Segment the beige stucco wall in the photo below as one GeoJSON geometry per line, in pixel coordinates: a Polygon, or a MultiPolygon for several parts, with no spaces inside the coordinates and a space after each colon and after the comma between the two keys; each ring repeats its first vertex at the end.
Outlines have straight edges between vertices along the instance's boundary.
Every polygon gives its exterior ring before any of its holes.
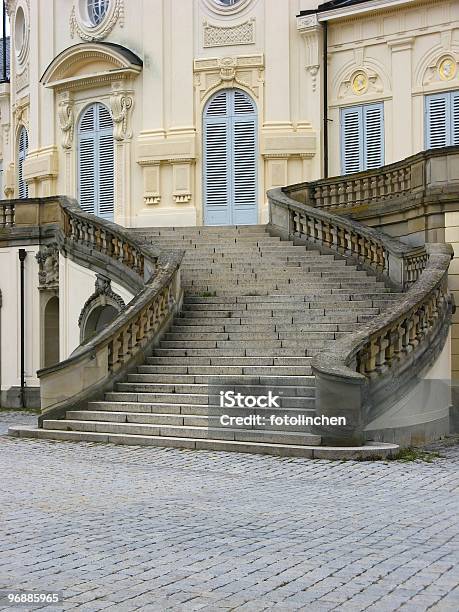
{"type": "MultiPolygon", "coordinates": [[[[140,74],[128,76],[117,84],[133,101],[127,115],[127,128],[115,148],[116,169],[115,220],[125,225],[189,225],[202,223],[202,110],[208,98],[222,87],[238,87],[250,94],[256,103],[259,123],[258,136],[259,159],[258,168],[259,222],[267,221],[266,190],[270,187],[319,177],[321,164],[318,137],[320,126],[320,96],[311,91],[311,75],[305,68],[305,44],[296,27],[296,16],[300,10],[314,8],[318,3],[311,0],[242,0],[232,11],[224,11],[212,0],[146,0],[133,3],[125,0],[113,0],[113,6],[121,9],[100,41],[117,43],[136,53],[144,62],[140,74]],[[234,65],[234,78],[228,78],[225,69],[234,65]]],[[[61,74],[70,81],[66,86],[48,87],[39,82],[48,65],[64,50],[86,40],[79,28],[79,0],[67,2],[48,0],[28,4],[25,0],[10,1],[13,32],[16,11],[20,5],[29,18],[29,50],[21,64],[13,51],[11,87],[11,129],[9,142],[4,148],[5,165],[14,164],[18,127],[24,123],[29,131],[29,153],[25,171],[31,196],[42,196],[54,193],[76,196],[76,136],[64,146],[60,103],[66,95],[75,129],[82,110],[92,101],[100,101],[111,107],[115,81],[110,78],[93,79],[91,83],[75,87],[72,79],[103,70],[104,66],[76,56],[68,74],[61,74]],[[72,10],[76,16],[72,29],[72,10]]],[[[6,191],[11,197],[16,189],[15,167],[11,167],[6,191]]]]}
{"type": "Polygon", "coordinates": [[[352,105],[384,101],[385,147],[385,164],[399,160],[424,149],[424,95],[459,88],[459,69],[451,80],[442,80],[438,68],[443,58],[451,57],[457,58],[459,47],[459,3],[455,0],[419,1],[378,11],[374,10],[329,21],[329,86],[330,176],[341,174],[340,145],[340,108],[352,105]],[[356,93],[352,86],[352,76],[361,69],[367,77],[369,87],[362,93],[356,93]]]}
{"type": "MultiPolygon", "coordinates": [[[[20,351],[20,266],[17,247],[0,249],[0,289],[2,297],[2,305],[0,309],[0,376],[1,390],[5,391],[13,387],[19,387],[21,382],[20,351]]],[[[35,373],[40,367],[40,297],[38,289],[38,263],[35,258],[39,246],[24,246],[27,253],[24,265],[25,271],[25,378],[27,387],[33,387],[39,384],[35,373]]]]}

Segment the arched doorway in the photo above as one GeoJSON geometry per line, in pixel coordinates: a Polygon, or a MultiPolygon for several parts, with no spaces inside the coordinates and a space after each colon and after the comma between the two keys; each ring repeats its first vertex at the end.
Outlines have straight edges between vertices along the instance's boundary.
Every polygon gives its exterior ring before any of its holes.
{"type": "Polygon", "coordinates": [[[27,155],[28,147],[28,135],[27,131],[25,127],[21,127],[19,134],[18,145],[18,197],[22,199],[28,198],[28,186],[23,177],[24,163],[27,155]]]}
{"type": "Polygon", "coordinates": [[[204,182],[204,224],[209,225],[229,225],[256,224],[258,220],[257,197],[257,115],[255,103],[248,94],[238,89],[228,89],[216,93],[205,106],[203,120],[204,182]]]}
{"type": "Polygon", "coordinates": [[[108,220],[113,220],[114,216],[114,156],[113,123],[110,112],[106,106],[100,103],[94,103],[87,107],[81,115],[78,126],[78,197],[81,208],[86,212],[92,213],[108,220]]]}
{"type": "Polygon", "coordinates": [[[59,362],[59,298],[55,296],[50,298],[45,307],[44,316],[44,368],[59,362]]]}
{"type": "Polygon", "coordinates": [[[107,326],[118,314],[120,312],[114,306],[110,304],[98,306],[91,311],[84,324],[84,329],[82,329],[82,343],[87,342],[92,337],[107,326]]]}

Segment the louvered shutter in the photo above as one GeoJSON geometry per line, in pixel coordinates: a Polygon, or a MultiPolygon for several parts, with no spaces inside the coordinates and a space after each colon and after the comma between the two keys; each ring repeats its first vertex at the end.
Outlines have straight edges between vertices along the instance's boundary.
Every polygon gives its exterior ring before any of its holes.
{"type": "Polygon", "coordinates": [[[98,185],[98,215],[108,220],[113,220],[114,216],[114,153],[113,130],[113,124],[112,119],[108,110],[105,106],[99,104],[97,109],[98,111],[98,163],[99,176],[98,185]]]}
{"type": "Polygon", "coordinates": [[[113,123],[108,109],[99,102],[88,107],[80,121],[79,128],[78,171],[78,194],[80,205],[84,211],[95,214],[109,220],[113,220],[114,208],[114,160],[113,123]]]}
{"type": "Polygon", "coordinates": [[[456,92],[451,92],[451,145],[459,145],[459,91],[454,91],[456,92]]]}
{"type": "Polygon", "coordinates": [[[256,120],[254,104],[246,94],[237,90],[234,93],[233,153],[233,176],[232,187],[233,205],[232,224],[257,224],[257,194],[256,185],[257,181],[256,170],[256,120]]]}
{"type": "Polygon", "coordinates": [[[363,116],[361,107],[349,107],[341,110],[341,146],[342,168],[342,173],[347,174],[363,170],[363,116]]]}
{"type": "Polygon", "coordinates": [[[78,197],[81,208],[86,212],[95,214],[96,210],[95,174],[96,174],[95,146],[96,142],[95,117],[95,105],[91,105],[85,112],[81,119],[79,128],[78,167],[78,197]]]}
{"type": "Polygon", "coordinates": [[[229,154],[228,113],[229,97],[227,91],[223,91],[212,98],[207,108],[204,126],[204,172],[205,222],[209,225],[225,225],[231,223],[230,214],[229,169],[229,154]]]}
{"type": "Polygon", "coordinates": [[[203,130],[204,134],[204,222],[209,225],[250,224],[257,223],[256,164],[256,109],[254,103],[247,94],[238,90],[225,90],[215,95],[210,101],[205,109],[203,130]]]}
{"type": "Polygon", "coordinates": [[[384,112],[382,103],[377,103],[341,109],[341,162],[343,174],[353,173],[380,167],[384,164],[384,112]]]}
{"type": "Polygon", "coordinates": [[[444,147],[450,144],[450,137],[449,133],[450,129],[449,121],[450,111],[450,97],[448,93],[430,95],[426,97],[426,148],[444,147]]]}
{"type": "Polygon", "coordinates": [[[367,105],[363,106],[363,124],[364,136],[363,140],[364,148],[364,162],[363,169],[368,170],[380,167],[384,164],[384,135],[383,112],[383,104],[377,104],[367,105]]]}
{"type": "Polygon", "coordinates": [[[27,154],[28,146],[28,135],[26,129],[22,126],[19,137],[18,150],[18,197],[22,199],[28,198],[28,186],[23,177],[23,168],[25,159],[27,154]]]}

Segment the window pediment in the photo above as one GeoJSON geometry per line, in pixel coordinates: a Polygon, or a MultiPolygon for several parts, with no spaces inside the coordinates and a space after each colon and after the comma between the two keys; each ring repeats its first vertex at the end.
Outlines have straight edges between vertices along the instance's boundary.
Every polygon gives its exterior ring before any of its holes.
{"type": "Polygon", "coordinates": [[[142,61],[135,53],[124,47],[115,44],[97,42],[99,43],[81,43],[68,48],[59,54],[49,65],[41,78],[41,83],[46,87],[57,89],[67,89],[84,88],[105,81],[112,81],[122,78],[138,76],[142,69],[142,61]]]}

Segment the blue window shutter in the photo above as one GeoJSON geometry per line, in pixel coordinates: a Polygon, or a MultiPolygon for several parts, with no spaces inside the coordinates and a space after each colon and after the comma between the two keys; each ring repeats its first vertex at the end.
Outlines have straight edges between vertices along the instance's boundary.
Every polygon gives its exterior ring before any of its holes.
{"type": "Polygon", "coordinates": [[[113,124],[111,116],[108,110],[105,106],[98,104],[97,109],[98,113],[98,170],[99,174],[98,179],[98,215],[108,220],[113,220],[114,216],[114,153],[113,124]]]}
{"type": "Polygon", "coordinates": [[[431,95],[426,97],[425,105],[426,117],[425,127],[426,139],[426,148],[444,147],[450,144],[450,124],[449,120],[450,112],[450,97],[448,93],[443,93],[431,95]]]}
{"type": "Polygon", "coordinates": [[[350,107],[341,109],[341,157],[342,173],[347,174],[363,170],[363,120],[362,107],[350,107]]]}
{"type": "Polygon", "coordinates": [[[364,133],[363,142],[364,148],[363,153],[364,161],[363,170],[368,170],[380,167],[384,164],[384,135],[383,106],[382,103],[363,105],[363,127],[364,133]]]}
{"type": "Polygon", "coordinates": [[[78,196],[80,205],[84,211],[95,214],[109,220],[113,220],[114,214],[114,158],[113,125],[111,116],[107,108],[98,102],[88,107],[79,121],[78,172],[78,196]]]}
{"type": "Polygon", "coordinates": [[[27,130],[22,126],[19,136],[18,157],[18,197],[22,199],[28,198],[28,186],[23,177],[23,168],[25,159],[27,155],[28,145],[28,137],[27,130]]]}
{"type": "Polygon", "coordinates": [[[219,91],[208,103],[204,111],[203,123],[204,179],[204,220],[207,225],[247,224],[257,223],[258,218],[257,201],[257,117],[255,104],[248,94],[237,89],[219,91]]]}
{"type": "Polygon", "coordinates": [[[459,145],[459,91],[451,92],[451,145],[459,145]]]}
{"type": "Polygon", "coordinates": [[[233,93],[234,113],[232,136],[233,141],[232,146],[233,151],[232,194],[233,198],[232,224],[249,224],[257,222],[256,214],[257,208],[257,171],[256,164],[257,160],[256,143],[256,113],[254,104],[247,94],[236,89],[233,93]]]}

